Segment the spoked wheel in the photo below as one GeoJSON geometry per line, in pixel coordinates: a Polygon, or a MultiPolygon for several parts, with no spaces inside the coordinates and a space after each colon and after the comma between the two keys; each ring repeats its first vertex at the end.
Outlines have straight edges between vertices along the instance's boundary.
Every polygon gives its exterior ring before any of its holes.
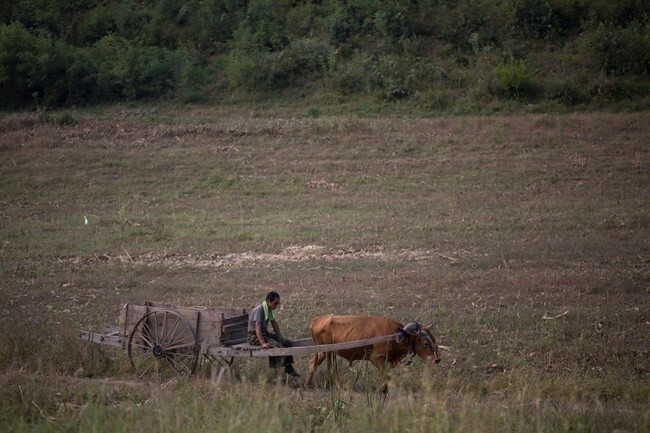
{"type": "Polygon", "coordinates": [[[199,358],[199,348],[197,336],[194,330],[187,320],[174,311],[161,310],[148,313],[137,322],[130,336],[128,346],[128,355],[130,363],[137,374],[143,379],[153,376],[163,379],[170,378],[177,375],[191,375],[196,369],[199,358]]]}

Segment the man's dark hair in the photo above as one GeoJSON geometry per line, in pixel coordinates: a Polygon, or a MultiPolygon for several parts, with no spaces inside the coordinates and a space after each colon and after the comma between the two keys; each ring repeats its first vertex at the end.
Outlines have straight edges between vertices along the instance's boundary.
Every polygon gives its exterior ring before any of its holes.
{"type": "Polygon", "coordinates": [[[270,291],[266,296],[266,301],[269,302],[275,301],[275,300],[280,298],[280,294],[274,291],[270,291]]]}

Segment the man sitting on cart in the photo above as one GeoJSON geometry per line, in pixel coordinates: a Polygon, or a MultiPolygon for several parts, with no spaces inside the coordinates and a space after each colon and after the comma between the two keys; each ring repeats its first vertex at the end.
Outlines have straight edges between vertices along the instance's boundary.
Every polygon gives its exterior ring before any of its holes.
{"type": "MultiPolygon", "coordinates": [[[[257,345],[266,349],[276,347],[291,347],[291,341],[281,335],[279,324],[275,319],[274,313],[280,302],[280,296],[276,291],[271,291],[266,296],[265,301],[253,308],[249,315],[248,328],[248,342],[252,345],[257,345]],[[269,321],[272,326],[274,332],[269,332],[268,327],[269,321]]],[[[300,377],[293,367],[293,356],[285,356],[283,357],[269,357],[269,363],[270,367],[276,369],[283,365],[285,374],[298,378],[300,377]]]]}

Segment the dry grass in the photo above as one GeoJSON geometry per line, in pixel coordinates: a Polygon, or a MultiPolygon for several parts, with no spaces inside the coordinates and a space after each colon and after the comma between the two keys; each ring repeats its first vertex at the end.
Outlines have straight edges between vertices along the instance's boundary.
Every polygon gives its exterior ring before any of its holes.
{"type": "MultiPolygon", "coordinates": [[[[419,431],[647,431],[650,394],[647,336],[650,325],[648,233],[649,118],[647,114],[586,114],[422,119],[326,117],[307,119],[257,112],[159,108],[117,109],[72,113],[78,124],[60,127],[29,114],[5,115],[0,120],[0,303],[0,364],[3,368],[0,425],[11,430],[118,430],[175,429],[176,423],[214,432],[223,418],[232,431],[248,429],[258,410],[278,410],[287,420],[274,419],[271,431],[293,429],[419,431]],[[438,369],[426,369],[421,363],[399,370],[385,409],[388,419],[370,421],[376,408],[361,395],[351,401],[318,388],[293,398],[293,391],[274,389],[277,407],[257,400],[242,403],[267,372],[262,362],[240,363],[240,381],[227,386],[227,399],[208,380],[177,384],[168,398],[150,399],[162,391],[144,386],[102,386],[105,380],[132,380],[122,353],[98,347],[92,349],[74,338],[77,331],[115,320],[120,304],[151,299],[184,305],[252,307],[271,288],[283,294],[282,322],[289,336],[305,336],[310,318],[321,313],[382,313],[403,321],[435,322],[438,341],[451,348],[438,369]],[[176,394],[190,402],[184,409],[174,409],[176,394]],[[152,400],[157,418],[139,408],[152,400]],[[128,421],[118,425],[115,413],[128,421]],[[217,404],[224,412],[207,410],[217,404]]],[[[377,383],[371,370],[356,387],[372,396],[377,383]]],[[[307,359],[298,360],[304,372],[307,359]]]]}

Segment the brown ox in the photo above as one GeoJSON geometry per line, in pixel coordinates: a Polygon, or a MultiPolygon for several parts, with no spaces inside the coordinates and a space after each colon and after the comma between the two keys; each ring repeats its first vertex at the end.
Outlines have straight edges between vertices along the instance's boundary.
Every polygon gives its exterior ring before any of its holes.
{"type": "Polygon", "coordinates": [[[387,393],[390,368],[397,366],[406,356],[408,364],[415,354],[432,364],[440,362],[439,351],[433,336],[428,328],[422,328],[418,323],[410,323],[405,326],[396,321],[386,317],[376,316],[318,316],[311,321],[310,329],[313,340],[317,345],[348,342],[382,336],[395,335],[393,339],[383,342],[366,346],[334,352],[320,353],[315,354],[310,361],[309,372],[305,382],[305,386],[310,386],[315,372],[320,364],[327,358],[328,362],[328,369],[336,385],[341,387],[334,363],[337,354],[348,360],[351,366],[355,360],[368,360],[380,371],[382,378],[381,393],[387,393]]]}

